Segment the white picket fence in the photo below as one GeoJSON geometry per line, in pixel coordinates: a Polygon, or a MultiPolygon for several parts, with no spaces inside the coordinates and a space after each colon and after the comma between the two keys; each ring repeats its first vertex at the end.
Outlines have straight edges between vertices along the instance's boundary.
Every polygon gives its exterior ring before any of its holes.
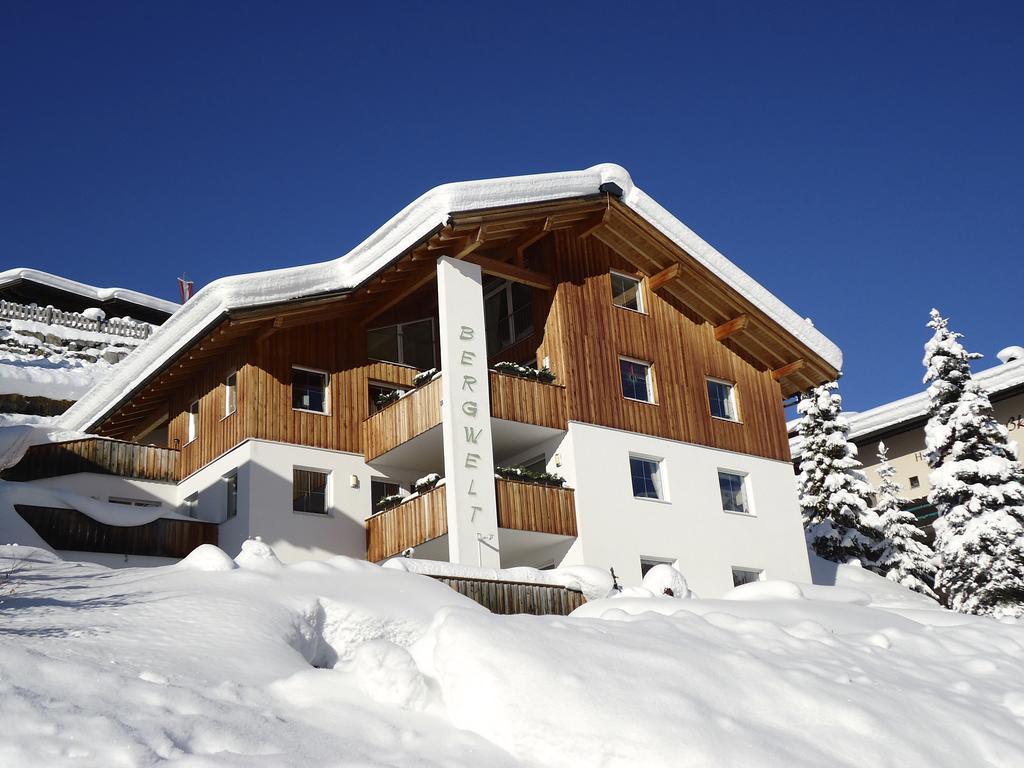
{"type": "Polygon", "coordinates": [[[148,338],[153,331],[153,326],[148,323],[127,318],[112,318],[108,320],[96,320],[76,312],[67,312],[57,309],[52,306],[40,307],[35,304],[27,305],[0,300],[0,318],[27,320],[52,325],[56,325],[143,340],[148,338]]]}

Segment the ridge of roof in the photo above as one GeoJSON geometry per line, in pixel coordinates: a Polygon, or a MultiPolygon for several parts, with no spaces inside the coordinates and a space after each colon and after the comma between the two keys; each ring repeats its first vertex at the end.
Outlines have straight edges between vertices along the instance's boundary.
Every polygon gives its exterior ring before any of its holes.
{"type": "Polygon", "coordinates": [[[101,302],[116,299],[142,306],[155,310],[172,314],[180,308],[179,304],[133,290],[115,287],[101,288],[32,268],[15,268],[0,271],[0,287],[24,279],[101,302]]]}

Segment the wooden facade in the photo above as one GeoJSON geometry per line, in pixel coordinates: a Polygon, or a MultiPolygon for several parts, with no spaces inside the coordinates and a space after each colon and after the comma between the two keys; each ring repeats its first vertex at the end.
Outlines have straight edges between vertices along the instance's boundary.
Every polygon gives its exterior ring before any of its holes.
{"type": "Polygon", "coordinates": [[[603,195],[518,208],[460,213],[430,238],[395,260],[372,280],[351,293],[250,310],[229,316],[97,424],[97,433],[137,440],[167,415],[169,447],[180,448],[178,479],[188,476],[250,437],[376,456],[439,421],[439,404],[428,387],[371,419],[368,388],[374,382],[410,387],[415,369],[367,359],[367,329],[410,320],[437,319],[436,256],[445,254],[479,263],[485,273],[517,279],[533,286],[533,334],[495,355],[489,362],[547,360],[558,378],[553,388],[497,374],[490,376],[493,416],[562,429],[572,420],[785,461],[789,458],[782,397],[836,375],[821,359],[769,321],[756,307],[612,198],[603,195]],[[291,408],[291,372],[294,365],[326,372],[330,379],[328,413],[319,415],[291,408]],[[621,390],[618,356],[626,356],[651,363],[656,397],[653,405],[625,399],[621,390]],[[741,421],[731,422],[710,417],[705,377],[735,382],[741,421]],[[643,278],[644,312],[635,312],[613,305],[609,273],[613,268],[643,278]],[[224,380],[236,370],[238,411],[224,415],[224,380]],[[199,399],[198,438],[188,442],[188,407],[199,399]]]}
{"type": "Polygon", "coordinates": [[[522,614],[567,616],[587,601],[581,591],[557,585],[535,583],[500,581],[474,578],[443,576],[431,576],[496,614],[509,615],[522,614]]]}
{"type": "MultiPolygon", "coordinates": [[[[367,559],[374,562],[398,555],[403,551],[448,533],[447,507],[444,486],[440,486],[400,505],[374,515],[366,520],[367,559]]],[[[499,528],[572,536],[577,536],[577,525],[573,490],[500,479],[496,479],[496,493],[499,528]]]]}
{"type": "Polygon", "coordinates": [[[124,441],[95,438],[30,446],[19,463],[3,472],[2,479],[13,481],[26,481],[85,472],[115,475],[136,479],[172,482],[177,481],[179,453],[175,450],[154,446],[141,445],[124,441]]]}

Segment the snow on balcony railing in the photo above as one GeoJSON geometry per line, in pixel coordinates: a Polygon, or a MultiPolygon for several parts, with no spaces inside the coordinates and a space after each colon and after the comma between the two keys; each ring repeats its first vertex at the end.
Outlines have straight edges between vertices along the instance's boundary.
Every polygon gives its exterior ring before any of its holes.
{"type": "Polygon", "coordinates": [[[0,299],[0,318],[6,319],[34,321],[50,325],[56,325],[143,340],[148,338],[153,331],[153,326],[148,323],[128,318],[99,319],[82,313],[61,311],[50,305],[43,307],[33,304],[25,305],[0,299]]]}

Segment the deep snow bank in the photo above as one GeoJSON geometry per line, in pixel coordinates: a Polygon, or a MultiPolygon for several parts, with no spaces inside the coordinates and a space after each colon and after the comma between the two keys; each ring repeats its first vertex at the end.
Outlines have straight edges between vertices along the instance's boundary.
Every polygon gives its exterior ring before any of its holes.
{"type": "Polygon", "coordinates": [[[492,616],[446,587],[423,576],[343,558],[285,567],[258,541],[235,559],[209,546],[174,567],[114,570],[65,562],[39,550],[3,548],[0,555],[23,559],[13,595],[0,604],[0,765],[363,766],[808,766],[1021,766],[1024,760],[1024,626],[951,614],[900,587],[855,568],[834,569],[835,588],[767,582],[739,588],[722,600],[623,597],[589,604],[572,617],[492,616]]]}

